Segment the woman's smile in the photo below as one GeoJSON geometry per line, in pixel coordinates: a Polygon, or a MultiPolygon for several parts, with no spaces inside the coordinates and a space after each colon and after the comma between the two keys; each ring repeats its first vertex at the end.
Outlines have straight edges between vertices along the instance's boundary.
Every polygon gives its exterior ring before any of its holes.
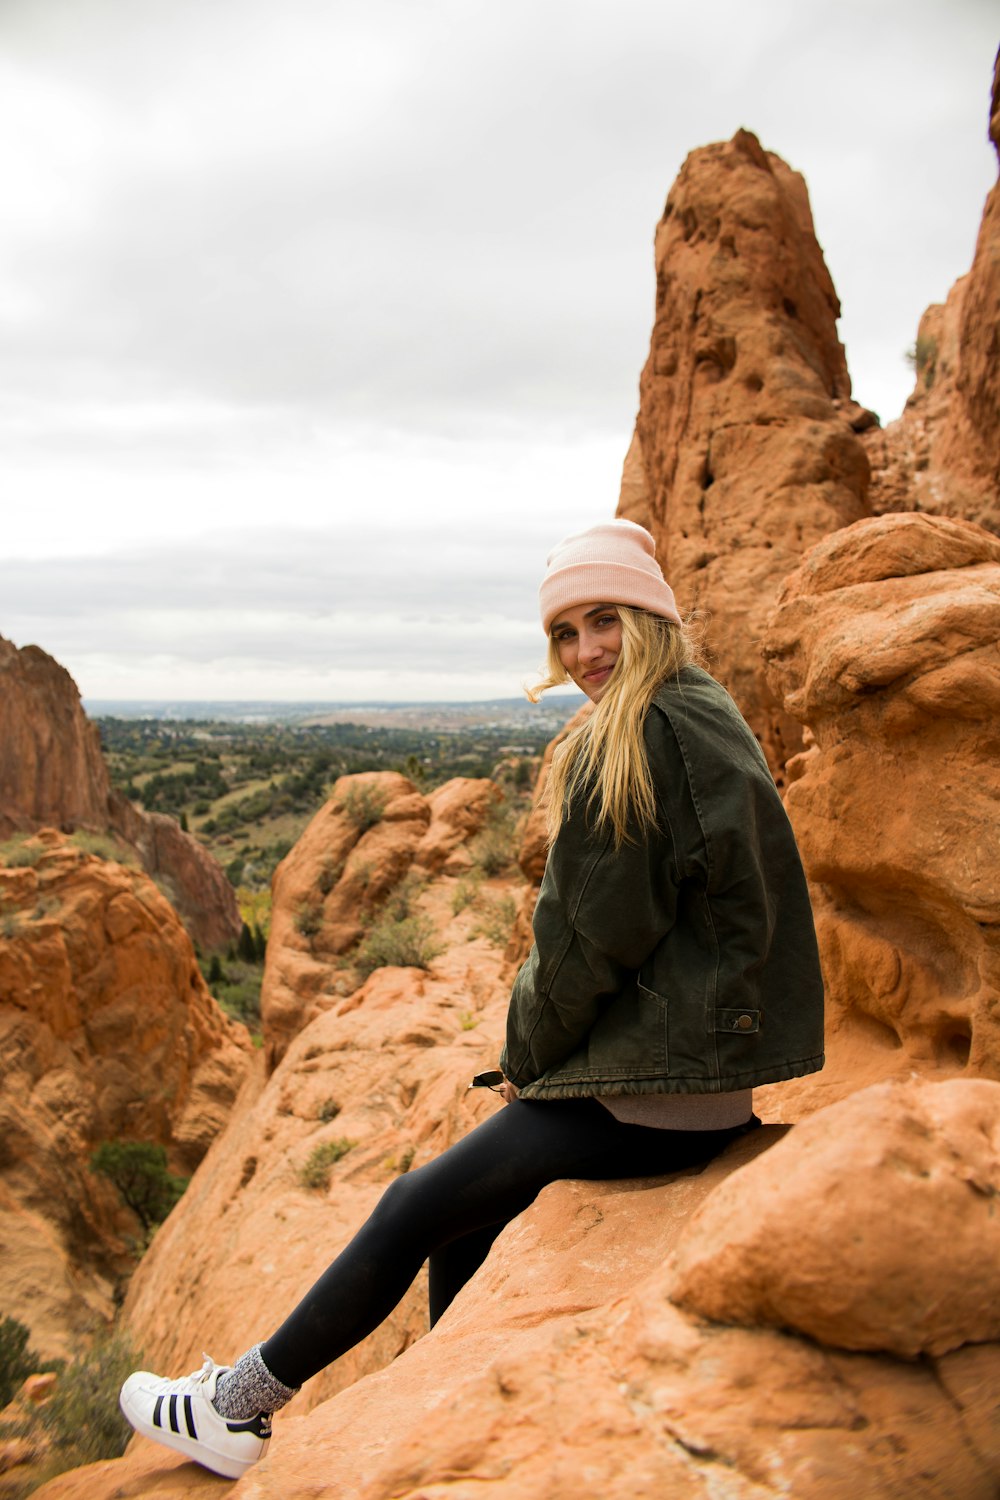
{"type": "Polygon", "coordinates": [[[616,606],[598,603],[580,605],[561,612],[552,626],[551,633],[563,667],[573,681],[592,701],[597,702],[608,684],[621,651],[621,621],[616,606]]]}

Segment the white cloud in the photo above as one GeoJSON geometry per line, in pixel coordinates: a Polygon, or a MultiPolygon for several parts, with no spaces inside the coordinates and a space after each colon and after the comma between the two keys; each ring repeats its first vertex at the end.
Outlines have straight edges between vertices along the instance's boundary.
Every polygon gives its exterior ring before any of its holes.
{"type": "MultiPolygon", "coordinates": [[[[352,524],[365,522],[348,551],[367,590],[357,609],[392,622],[410,585],[384,566],[394,547],[454,624],[467,594],[459,570],[440,567],[444,535],[455,527],[514,583],[468,566],[482,617],[530,620],[541,556],[560,534],[613,513],[653,311],[652,233],[670,184],[688,150],[747,126],[807,176],[818,233],[845,309],[841,326],[858,397],[888,419],[900,409],[912,376],[903,358],[922,310],[966,270],[995,161],[984,140],[996,20],[981,0],[846,0],[835,10],[790,0],[711,0],[697,8],[676,0],[337,0],[143,0],[7,0],[0,14],[0,141],[8,142],[0,271],[0,426],[5,558],[49,560],[50,567],[0,571],[0,630],[70,654],[91,696],[117,672],[188,696],[222,671],[263,682],[275,650],[288,652],[279,681],[292,685],[310,650],[295,610],[352,524]],[[265,646],[243,608],[239,577],[255,580],[255,608],[273,612],[265,646]],[[163,654],[165,621],[186,644],[163,654]]],[[[467,670],[430,627],[436,665],[406,670],[456,684],[467,670]]]]}

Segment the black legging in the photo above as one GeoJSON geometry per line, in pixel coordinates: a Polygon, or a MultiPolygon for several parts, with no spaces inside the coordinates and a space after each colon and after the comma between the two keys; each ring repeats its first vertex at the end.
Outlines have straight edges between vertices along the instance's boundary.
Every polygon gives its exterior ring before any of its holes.
{"type": "Polygon", "coordinates": [[[265,1364],[280,1382],[295,1388],[358,1343],[390,1314],[429,1257],[432,1324],[482,1263],[499,1231],[533,1201],[542,1188],[557,1179],[617,1179],[664,1175],[709,1159],[750,1126],[707,1132],[671,1131],[620,1123],[594,1098],[552,1101],[516,1101],[504,1107],[432,1162],[393,1181],[367,1221],[261,1350],[265,1364]]]}

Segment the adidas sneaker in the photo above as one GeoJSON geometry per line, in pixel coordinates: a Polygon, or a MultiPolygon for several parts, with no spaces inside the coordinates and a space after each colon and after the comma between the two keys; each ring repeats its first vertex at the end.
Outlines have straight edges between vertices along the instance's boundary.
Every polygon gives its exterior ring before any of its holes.
{"type": "Polygon", "coordinates": [[[218,1378],[230,1368],[219,1366],[206,1356],[202,1370],[173,1381],[142,1370],[133,1374],[124,1382],[119,1399],[122,1412],[135,1431],[179,1452],[212,1471],[227,1478],[238,1478],[265,1454],[271,1433],[271,1413],[261,1413],[247,1421],[234,1421],[219,1415],[212,1403],[218,1378]]]}

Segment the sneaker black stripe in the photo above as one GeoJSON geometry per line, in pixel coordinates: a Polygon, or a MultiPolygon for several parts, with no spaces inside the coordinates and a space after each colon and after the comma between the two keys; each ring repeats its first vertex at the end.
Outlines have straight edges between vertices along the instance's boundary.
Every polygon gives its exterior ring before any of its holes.
{"type": "Polygon", "coordinates": [[[161,1395],[156,1398],[156,1400],[152,1416],[152,1425],[159,1427],[161,1424],[161,1413],[164,1397],[161,1395]]]}
{"type": "Polygon", "coordinates": [[[179,1435],[180,1431],[177,1415],[177,1406],[178,1398],[176,1394],[171,1394],[169,1401],[169,1416],[170,1428],[174,1433],[179,1435]]]}
{"type": "Polygon", "coordinates": [[[228,1431],[232,1433],[247,1432],[263,1440],[267,1439],[271,1436],[272,1426],[272,1413],[260,1413],[252,1418],[244,1421],[237,1421],[227,1420],[226,1424],[228,1431]]]}
{"type": "Polygon", "coordinates": [[[191,1395],[184,1395],[184,1406],[185,1418],[188,1434],[192,1439],[197,1440],[198,1435],[195,1427],[193,1415],[193,1404],[191,1395]]]}

